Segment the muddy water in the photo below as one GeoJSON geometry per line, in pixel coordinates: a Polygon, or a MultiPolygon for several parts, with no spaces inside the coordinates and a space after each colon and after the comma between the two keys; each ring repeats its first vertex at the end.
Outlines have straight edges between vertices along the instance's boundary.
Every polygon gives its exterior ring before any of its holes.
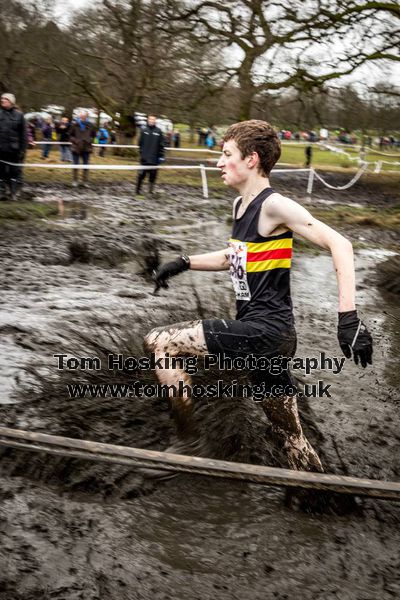
{"type": "MultiPolygon", "coordinates": [[[[191,598],[269,598],[356,599],[394,598],[400,595],[398,575],[399,511],[395,503],[359,500],[356,506],[330,503],[323,514],[306,512],[291,504],[283,490],[184,475],[163,484],[146,483],[136,472],[15,452],[2,456],[0,502],[0,600],[47,598],[74,599],[191,598]]],[[[228,200],[204,201],[193,191],[170,187],[162,198],[133,201],[127,188],[89,192],[82,198],[68,191],[37,189],[38,196],[49,202],[63,198],[63,213],[57,220],[26,226],[9,226],[1,236],[0,249],[4,266],[0,310],[2,406],[0,412],[2,424],[157,449],[166,448],[173,432],[165,405],[156,401],[69,400],[59,380],[54,354],[80,346],[72,331],[89,329],[99,339],[107,339],[109,329],[121,336],[137,349],[144,333],[153,325],[233,310],[232,294],[225,274],[187,272],[158,296],[152,296],[152,284],[143,274],[143,254],[157,246],[163,260],[183,249],[190,254],[218,247],[229,233],[223,214],[228,210],[228,200]],[[14,381],[31,379],[19,367],[44,361],[51,376],[45,393],[22,394],[14,381]],[[86,262],[71,261],[71,243],[86,243],[86,262]],[[151,242],[143,249],[143,235],[151,242]]],[[[358,301],[375,337],[374,368],[364,371],[347,361],[339,376],[321,368],[308,375],[301,370],[294,372],[306,385],[320,380],[329,385],[332,398],[312,398],[302,407],[311,438],[329,472],[398,480],[398,395],[399,310],[394,297],[382,296],[372,284],[376,267],[387,254],[366,249],[357,253],[358,301]]],[[[336,290],[334,273],[328,256],[298,253],[293,266],[293,294],[299,339],[298,357],[339,356],[335,332],[336,290]]],[[[244,408],[209,405],[199,411],[217,454],[263,463],[266,423],[258,408],[248,402],[244,408]],[[235,421],[228,416],[236,411],[242,418],[235,421]]],[[[68,373],[66,379],[83,378],[91,374],[68,373]]]]}

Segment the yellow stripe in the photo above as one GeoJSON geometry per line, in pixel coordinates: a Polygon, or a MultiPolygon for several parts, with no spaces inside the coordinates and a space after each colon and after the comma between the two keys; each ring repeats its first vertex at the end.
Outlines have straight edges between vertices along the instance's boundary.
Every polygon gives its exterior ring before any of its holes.
{"type": "MultiPolygon", "coordinates": [[[[247,247],[247,252],[261,252],[278,249],[292,248],[293,244],[293,238],[286,239],[274,240],[267,242],[259,243],[245,242],[247,247]]],[[[231,239],[230,238],[229,242],[244,243],[240,241],[242,240],[231,239]]]]}
{"type": "Polygon", "coordinates": [[[247,262],[246,267],[246,272],[260,272],[280,268],[291,268],[291,259],[271,259],[269,260],[253,262],[247,262]]]}

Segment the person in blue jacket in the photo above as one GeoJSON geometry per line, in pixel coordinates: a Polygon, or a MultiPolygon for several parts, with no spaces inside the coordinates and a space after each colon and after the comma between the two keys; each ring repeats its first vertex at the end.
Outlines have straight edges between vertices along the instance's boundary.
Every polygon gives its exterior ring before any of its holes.
{"type": "Polygon", "coordinates": [[[99,155],[100,157],[104,157],[105,156],[106,148],[103,146],[109,143],[110,135],[106,127],[104,126],[103,126],[98,129],[97,135],[98,143],[102,146],[99,151],[99,155]]]}

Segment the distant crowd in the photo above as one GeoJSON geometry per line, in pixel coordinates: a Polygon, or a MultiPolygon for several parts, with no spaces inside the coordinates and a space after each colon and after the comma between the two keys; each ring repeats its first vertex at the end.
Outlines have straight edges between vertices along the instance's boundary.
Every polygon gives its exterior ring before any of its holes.
{"type": "MultiPolygon", "coordinates": [[[[72,162],[72,155],[70,147],[72,127],[80,120],[78,119],[70,120],[66,115],[57,120],[49,116],[45,118],[37,117],[30,118],[27,124],[28,147],[31,148],[35,147],[37,141],[48,142],[41,145],[41,154],[44,161],[48,158],[53,146],[52,142],[58,142],[59,150],[62,162],[72,162]]],[[[106,122],[95,131],[93,141],[100,145],[99,156],[105,156],[106,149],[106,145],[116,143],[116,132],[111,122],[106,122]]]]}
{"type": "MultiPolygon", "coordinates": [[[[70,120],[66,115],[57,120],[50,116],[45,118],[33,117],[27,123],[28,143],[29,147],[34,147],[36,141],[60,142],[59,150],[62,162],[72,162],[71,150],[67,144],[70,140],[70,130],[76,119],[70,120]]],[[[279,138],[284,141],[310,142],[311,143],[330,140],[349,145],[354,145],[358,143],[357,137],[347,130],[336,130],[331,133],[326,129],[320,129],[319,132],[312,130],[291,131],[282,129],[278,133],[279,138]]],[[[116,144],[118,127],[111,122],[106,122],[97,130],[93,142],[105,147],[99,149],[99,156],[106,156],[106,145],[116,144]]],[[[218,138],[216,126],[198,127],[197,132],[197,145],[211,150],[221,148],[221,142],[218,138]]],[[[373,138],[369,135],[363,142],[371,148],[373,144],[380,149],[396,148],[400,147],[400,139],[392,136],[384,136],[373,138]]],[[[164,132],[165,147],[181,148],[181,133],[177,130],[164,132]]],[[[42,157],[45,161],[49,156],[52,146],[51,144],[42,144],[42,157]]]]}
{"type": "MultiPolygon", "coordinates": [[[[360,142],[355,135],[348,131],[344,130],[336,130],[331,133],[329,133],[327,129],[322,129],[318,132],[311,130],[293,132],[289,130],[280,130],[278,133],[280,140],[306,142],[335,141],[343,144],[354,145],[360,142]]],[[[369,136],[364,139],[364,144],[369,147],[376,146],[381,149],[388,148],[393,148],[400,147],[400,138],[396,138],[393,136],[384,136],[372,138],[373,137],[369,136]]]]}

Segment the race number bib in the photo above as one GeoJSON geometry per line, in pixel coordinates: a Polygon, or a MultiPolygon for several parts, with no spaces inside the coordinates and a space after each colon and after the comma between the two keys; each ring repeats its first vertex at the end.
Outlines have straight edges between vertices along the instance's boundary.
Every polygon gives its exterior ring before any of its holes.
{"type": "Polygon", "coordinates": [[[251,295],[247,280],[246,268],[247,252],[247,247],[245,242],[233,241],[229,241],[229,253],[230,273],[237,301],[238,300],[251,300],[251,295]]]}

